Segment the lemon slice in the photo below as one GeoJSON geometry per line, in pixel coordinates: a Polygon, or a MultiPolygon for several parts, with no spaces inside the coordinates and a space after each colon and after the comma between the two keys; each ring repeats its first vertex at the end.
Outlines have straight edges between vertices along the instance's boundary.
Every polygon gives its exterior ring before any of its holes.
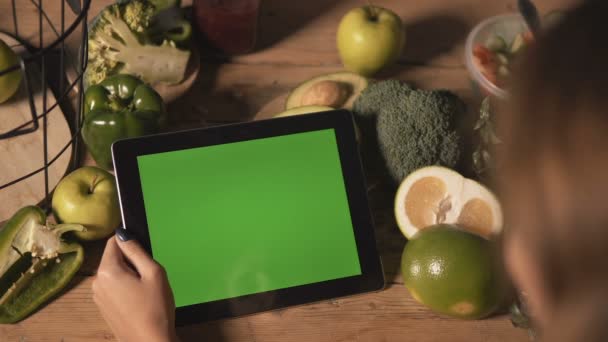
{"type": "Polygon", "coordinates": [[[409,239],[419,231],[430,226],[443,223],[456,224],[463,229],[490,239],[502,231],[503,223],[503,215],[499,202],[494,194],[485,187],[474,180],[468,179],[453,170],[444,167],[432,166],[414,171],[404,179],[397,192],[395,199],[395,216],[399,227],[403,234],[409,239]]]}

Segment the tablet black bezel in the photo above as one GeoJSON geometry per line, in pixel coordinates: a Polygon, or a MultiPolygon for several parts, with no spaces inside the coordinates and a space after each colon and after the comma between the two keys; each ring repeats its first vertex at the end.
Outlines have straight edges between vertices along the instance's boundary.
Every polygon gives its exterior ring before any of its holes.
{"type": "Polygon", "coordinates": [[[263,138],[327,129],[335,129],[342,170],[362,273],[361,275],[288,288],[176,308],[176,325],[186,325],[200,322],[244,315],[355,294],[380,290],[384,287],[384,277],[380,259],[377,249],[371,213],[368,204],[366,186],[356,139],[354,123],[351,113],[345,109],[327,112],[220,126],[120,140],[112,144],[112,152],[119,193],[123,223],[148,252],[152,253],[150,242],[137,161],[137,156],[263,138]]]}

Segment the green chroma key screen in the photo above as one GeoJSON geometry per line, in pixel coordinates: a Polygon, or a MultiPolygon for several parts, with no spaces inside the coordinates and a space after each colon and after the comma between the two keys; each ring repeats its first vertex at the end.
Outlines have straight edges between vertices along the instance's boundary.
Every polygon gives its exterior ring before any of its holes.
{"type": "Polygon", "coordinates": [[[166,268],[177,307],[359,275],[361,271],[342,173],[334,129],[322,130],[141,156],[137,158],[143,193],[152,252],[155,259],[166,268]]]}

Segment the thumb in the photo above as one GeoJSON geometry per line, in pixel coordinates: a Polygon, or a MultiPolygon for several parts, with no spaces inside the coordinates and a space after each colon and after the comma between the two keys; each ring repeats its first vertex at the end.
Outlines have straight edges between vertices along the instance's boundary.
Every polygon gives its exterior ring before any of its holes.
{"type": "Polygon", "coordinates": [[[154,273],[159,266],[132,236],[125,228],[118,228],[116,231],[116,236],[117,244],[122,253],[125,257],[133,266],[141,276],[145,276],[154,273]]]}

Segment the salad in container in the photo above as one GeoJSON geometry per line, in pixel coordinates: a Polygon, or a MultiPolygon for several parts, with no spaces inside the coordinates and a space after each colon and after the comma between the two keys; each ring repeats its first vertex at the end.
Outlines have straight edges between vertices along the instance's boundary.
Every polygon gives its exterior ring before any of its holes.
{"type": "MultiPolygon", "coordinates": [[[[475,26],[468,36],[465,48],[465,63],[475,87],[485,96],[491,96],[501,99],[508,97],[507,86],[511,74],[513,62],[518,58],[527,47],[534,43],[534,37],[520,13],[497,15],[487,19],[475,26]]],[[[563,16],[564,12],[555,10],[542,17],[541,28],[544,30],[556,25],[563,16]]]]}

